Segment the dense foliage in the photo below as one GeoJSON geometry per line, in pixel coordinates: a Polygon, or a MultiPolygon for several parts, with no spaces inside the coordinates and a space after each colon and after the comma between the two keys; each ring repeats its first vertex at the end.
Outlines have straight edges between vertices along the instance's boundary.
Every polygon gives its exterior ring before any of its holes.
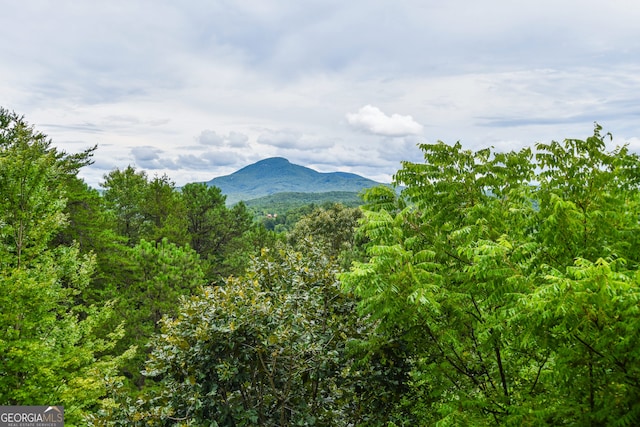
{"type": "MultiPolygon", "coordinates": [[[[408,397],[398,402],[397,411],[420,425],[636,425],[640,420],[640,356],[637,333],[640,297],[638,267],[639,240],[638,157],[622,147],[608,152],[598,126],[587,140],[567,139],[563,143],[537,144],[535,153],[530,149],[507,153],[492,153],[489,149],[473,152],[441,143],[423,145],[425,164],[404,163],[395,180],[407,186],[401,201],[385,190],[370,193],[364,229],[369,239],[370,261],[357,264],[352,272],[342,275],[346,287],[361,297],[360,310],[376,324],[376,334],[409,346],[408,397]]],[[[369,343],[376,347],[381,341],[378,336],[369,343]]]]}
{"type": "Polygon", "coordinates": [[[286,220],[267,229],[241,202],[231,207],[218,187],[190,183],[179,190],[167,176],[151,177],[131,166],[105,174],[102,194],[76,177],[80,168],[90,163],[95,147],[74,155],[61,152],[16,114],[0,108],[0,393],[0,405],[64,404],[67,425],[120,426],[311,426],[520,425],[631,426],[640,424],[640,158],[625,147],[610,149],[599,125],[586,140],[569,139],[505,153],[487,149],[472,151],[443,143],[421,145],[424,163],[405,162],[395,176],[397,189],[381,186],[365,192],[362,208],[333,204],[304,206],[283,215],[286,220]]]}
{"type": "Polygon", "coordinates": [[[34,130],[20,116],[0,108],[0,258],[0,403],[4,405],[39,405],[48,402],[65,405],[68,425],[82,421],[82,413],[96,408],[98,399],[105,393],[104,375],[113,375],[121,359],[127,357],[126,351],[115,357],[107,355],[123,332],[118,325],[106,330],[101,327],[113,317],[112,305],[105,300],[100,306],[78,304],[78,300],[90,282],[95,263],[92,255],[83,255],[76,244],[67,245],[55,243],[56,233],[65,225],[66,217],[64,213],[67,182],[74,177],[80,167],[90,162],[93,149],[72,156],[54,149],[46,136],[34,130]]]}
{"type": "Polygon", "coordinates": [[[148,362],[146,375],[161,378],[163,389],[160,399],[166,402],[162,411],[155,411],[167,418],[200,423],[206,420],[216,420],[218,424],[239,426],[348,425],[349,387],[342,387],[341,365],[347,336],[344,307],[346,302],[337,283],[335,267],[318,249],[311,247],[303,254],[284,247],[271,250],[264,250],[245,277],[229,279],[224,286],[204,289],[202,293],[184,301],[178,317],[164,322],[162,334],[154,341],[154,350],[148,362]]]}

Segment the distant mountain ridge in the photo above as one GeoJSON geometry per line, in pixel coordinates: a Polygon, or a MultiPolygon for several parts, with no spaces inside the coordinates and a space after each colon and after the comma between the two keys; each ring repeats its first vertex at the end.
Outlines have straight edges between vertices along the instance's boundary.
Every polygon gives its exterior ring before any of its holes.
{"type": "Polygon", "coordinates": [[[352,173],[340,172],[321,173],[310,168],[290,163],[287,159],[280,157],[274,157],[262,160],[242,168],[229,175],[217,177],[207,182],[208,186],[217,186],[227,197],[227,202],[231,204],[243,200],[249,200],[284,192],[313,193],[336,192],[357,192],[382,184],[372,180],[352,173]]]}

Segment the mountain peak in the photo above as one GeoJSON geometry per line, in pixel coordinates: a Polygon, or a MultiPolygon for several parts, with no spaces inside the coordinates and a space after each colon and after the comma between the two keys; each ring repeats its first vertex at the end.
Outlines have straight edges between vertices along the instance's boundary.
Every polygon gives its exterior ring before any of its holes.
{"type": "Polygon", "coordinates": [[[289,160],[283,157],[270,157],[272,158],[267,158],[259,161],[253,164],[254,166],[257,165],[265,164],[270,165],[287,165],[291,164],[289,160]]]}
{"type": "Polygon", "coordinates": [[[257,162],[244,167],[234,173],[246,173],[252,171],[258,171],[273,168],[281,169],[282,168],[286,168],[292,165],[287,158],[280,157],[272,157],[261,160],[257,162]]]}
{"type": "Polygon", "coordinates": [[[277,193],[286,192],[317,193],[321,192],[342,191],[358,192],[366,188],[370,188],[380,184],[372,180],[353,174],[340,172],[322,173],[306,167],[290,163],[285,157],[273,157],[265,159],[244,167],[232,174],[215,178],[206,183],[209,185],[218,187],[227,197],[227,203],[234,203],[240,200],[248,200],[277,193]]]}

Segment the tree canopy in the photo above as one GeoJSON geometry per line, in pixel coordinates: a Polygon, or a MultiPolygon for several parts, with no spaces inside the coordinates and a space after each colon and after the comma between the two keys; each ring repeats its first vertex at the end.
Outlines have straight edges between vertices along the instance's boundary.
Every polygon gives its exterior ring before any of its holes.
{"type": "Polygon", "coordinates": [[[93,256],[81,253],[77,244],[57,244],[55,237],[67,224],[65,212],[68,185],[82,166],[89,163],[94,149],[71,155],[55,149],[45,135],[36,131],[19,116],[4,109],[0,110],[0,252],[0,403],[4,405],[38,405],[46,402],[65,405],[68,425],[81,422],[83,414],[95,409],[105,392],[104,376],[115,375],[121,360],[128,357],[126,349],[119,355],[105,355],[123,335],[122,327],[116,324],[110,331],[102,328],[114,316],[111,304],[104,300],[100,306],[78,304],[79,297],[89,285],[95,265],[93,256]]]}
{"type": "Polygon", "coordinates": [[[638,284],[638,244],[639,229],[638,157],[623,146],[610,151],[598,125],[587,140],[570,139],[507,153],[463,150],[461,144],[447,145],[443,143],[420,145],[426,161],[422,164],[405,162],[394,180],[405,187],[399,200],[389,190],[381,189],[368,193],[363,228],[370,240],[367,249],[370,261],[357,263],[352,271],[342,275],[344,286],[360,296],[360,312],[376,324],[376,334],[402,342],[412,350],[408,356],[411,403],[398,402],[398,411],[409,412],[417,424],[472,425],[510,424],[519,425],[634,425],[640,418],[640,370],[637,333],[640,295],[638,284]]]}

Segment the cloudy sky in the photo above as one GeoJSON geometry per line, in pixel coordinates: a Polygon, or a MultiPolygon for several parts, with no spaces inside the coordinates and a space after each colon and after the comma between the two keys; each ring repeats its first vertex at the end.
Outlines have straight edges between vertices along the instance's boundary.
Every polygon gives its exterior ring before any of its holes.
{"type": "Polygon", "coordinates": [[[596,120],[620,142],[640,151],[640,7],[635,0],[542,0],[522,2],[507,0],[183,0],[112,0],[108,1],[26,0],[3,2],[0,18],[0,105],[24,115],[28,122],[51,137],[55,145],[71,153],[98,144],[94,165],[81,172],[88,183],[97,187],[107,171],[132,165],[152,176],[166,174],[179,185],[225,175],[265,157],[279,156],[320,171],[350,171],[387,183],[402,160],[421,161],[417,143],[441,140],[474,149],[491,146],[501,150],[567,138],[589,137],[596,120]]]}

